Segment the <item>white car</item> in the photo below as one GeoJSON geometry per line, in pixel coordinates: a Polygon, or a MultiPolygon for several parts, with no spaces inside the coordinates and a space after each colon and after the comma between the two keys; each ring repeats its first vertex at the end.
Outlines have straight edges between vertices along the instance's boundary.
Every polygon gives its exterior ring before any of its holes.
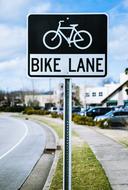
{"type": "Polygon", "coordinates": [[[51,109],[49,110],[52,114],[52,112],[57,112],[58,111],[57,107],[51,107],[51,109]]]}
{"type": "Polygon", "coordinates": [[[95,117],[95,119],[93,120],[97,121],[101,121],[107,119],[104,124],[105,124],[105,125],[109,123],[111,127],[123,127],[121,126],[125,127],[128,126],[128,111],[124,110],[119,110],[117,111],[111,111],[106,114],[102,116],[95,117]]]}
{"type": "Polygon", "coordinates": [[[113,116],[113,111],[111,111],[105,114],[106,115],[96,116],[94,119],[94,121],[100,121],[106,119],[108,119],[113,116]]]}

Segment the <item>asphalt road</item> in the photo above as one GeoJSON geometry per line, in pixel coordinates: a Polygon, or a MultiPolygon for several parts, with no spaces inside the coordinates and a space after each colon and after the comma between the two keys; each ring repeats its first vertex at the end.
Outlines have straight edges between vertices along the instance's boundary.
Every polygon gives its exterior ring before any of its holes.
{"type": "Polygon", "coordinates": [[[9,117],[1,116],[0,117],[0,190],[18,190],[21,186],[30,173],[42,154],[44,149],[46,140],[46,136],[44,130],[37,124],[33,122],[25,120],[21,120],[9,117]]]}

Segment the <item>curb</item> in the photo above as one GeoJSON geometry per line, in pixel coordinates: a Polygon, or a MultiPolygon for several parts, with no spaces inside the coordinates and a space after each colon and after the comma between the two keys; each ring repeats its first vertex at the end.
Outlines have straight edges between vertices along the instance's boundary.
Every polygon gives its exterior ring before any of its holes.
{"type": "Polygon", "coordinates": [[[44,186],[42,190],[49,190],[52,182],[53,176],[54,176],[58,161],[60,153],[61,147],[60,143],[59,142],[59,138],[57,134],[51,127],[46,124],[45,123],[39,121],[40,125],[41,124],[43,123],[44,127],[45,126],[50,130],[52,130],[50,131],[54,134],[56,143],[56,147],[54,160],[52,165],[48,176],[44,186]]]}
{"type": "Polygon", "coordinates": [[[57,134],[51,127],[44,123],[40,121],[39,122],[40,124],[44,124],[42,125],[46,127],[54,134],[55,138],[56,147],[59,146],[59,138],[57,134]]]}
{"type": "MultiPolygon", "coordinates": [[[[55,138],[56,149],[54,153],[55,155],[54,160],[51,167],[50,171],[44,186],[42,190],[49,190],[50,188],[50,186],[52,182],[53,176],[54,176],[58,161],[60,153],[61,147],[60,143],[59,142],[59,138],[57,134],[51,127],[44,123],[38,120],[35,120],[41,125],[42,123],[44,127],[46,127],[54,134],[55,138]]],[[[35,121],[34,119],[33,121],[35,121]]]]}
{"type": "Polygon", "coordinates": [[[58,161],[60,153],[59,149],[58,151],[57,149],[55,152],[55,157],[51,168],[48,176],[44,186],[42,190],[49,190],[52,182],[53,176],[54,176],[58,161]]]}
{"type": "MultiPolygon", "coordinates": [[[[54,129],[53,129],[49,126],[47,124],[43,123],[43,121],[36,120],[40,125],[44,124],[42,125],[46,127],[54,134],[55,138],[56,150],[61,150],[61,146],[59,138],[57,134],[54,129]]],[[[34,120],[33,119],[33,121],[34,121],[34,120]]]]}

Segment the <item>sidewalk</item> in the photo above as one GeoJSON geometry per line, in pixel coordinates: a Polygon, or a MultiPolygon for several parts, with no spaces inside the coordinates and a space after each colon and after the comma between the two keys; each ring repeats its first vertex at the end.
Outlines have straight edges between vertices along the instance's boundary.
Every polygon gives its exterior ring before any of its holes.
{"type": "MultiPolygon", "coordinates": [[[[84,126],[72,124],[73,131],[74,129],[86,143],[87,142],[95,154],[97,158],[100,162],[105,171],[113,190],[128,190],[128,149],[119,144],[115,141],[108,137],[102,134],[91,128],[84,126]]],[[[58,123],[62,123],[62,121],[61,120],[53,119],[49,119],[51,120],[58,123]]],[[[126,133],[128,133],[127,130],[126,133]]]]}
{"type": "Polygon", "coordinates": [[[128,149],[125,148],[121,145],[109,138],[103,135],[98,133],[94,130],[87,127],[83,126],[74,125],[73,128],[80,136],[83,139],[87,142],[95,154],[97,158],[100,162],[105,171],[113,190],[128,190],[128,149]]]}

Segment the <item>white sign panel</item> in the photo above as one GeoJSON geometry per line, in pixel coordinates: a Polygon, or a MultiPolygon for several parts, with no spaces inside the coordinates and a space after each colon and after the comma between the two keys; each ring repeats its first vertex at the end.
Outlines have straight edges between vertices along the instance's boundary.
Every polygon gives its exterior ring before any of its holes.
{"type": "Polygon", "coordinates": [[[67,76],[65,75],[74,76],[78,75],[83,76],[88,76],[93,75],[98,76],[102,74],[105,75],[105,55],[103,54],[95,54],[97,55],[88,54],[84,55],[84,54],[75,55],[75,54],[70,55],[66,54],[65,55],[61,54],[59,54],[59,56],[55,54],[31,54],[30,57],[30,73],[33,77],[34,75],[38,76],[42,76],[40,75],[47,76],[53,76],[55,75],[60,76],[62,75],[67,76]]]}

